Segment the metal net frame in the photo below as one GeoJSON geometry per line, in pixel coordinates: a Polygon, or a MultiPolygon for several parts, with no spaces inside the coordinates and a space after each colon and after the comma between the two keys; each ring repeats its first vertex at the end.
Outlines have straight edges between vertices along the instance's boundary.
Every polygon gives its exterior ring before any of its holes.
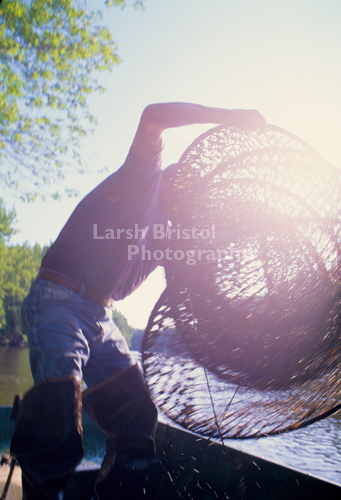
{"type": "Polygon", "coordinates": [[[340,409],[341,375],[340,371],[341,351],[340,331],[341,319],[341,174],[303,141],[282,129],[268,125],[265,130],[243,131],[233,128],[217,127],[200,136],[185,152],[179,162],[174,180],[174,202],[172,208],[168,258],[165,265],[167,286],[154,308],[145,333],[142,359],[146,380],[154,400],[161,411],[182,426],[206,436],[224,438],[247,438],[278,434],[307,425],[340,409]]]}

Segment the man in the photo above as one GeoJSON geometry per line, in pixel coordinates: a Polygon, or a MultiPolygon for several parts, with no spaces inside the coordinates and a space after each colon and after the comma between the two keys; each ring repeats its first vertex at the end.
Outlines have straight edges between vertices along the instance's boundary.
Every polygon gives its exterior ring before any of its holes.
{"type": "Polygon", "coordinates": [[[131,500],[138,497],[146,470],[154,457],[154,437],[157,421],[157,412],[144,383],[142,375],[129,351],[126,342],[113,322],[110,307],[111,300],[121,300],[135,290],[158,265],[158,261],[143,259],[142,246],[152,252],[162,248],[162,240],[153,238],[153,228],[155,224],[167,225],[167,207],[164,200],[170,188],[162,180],[161,160],[164,131],[169,128],[201,123],[225,124],[245,129],[259,128],[265,125],[264,119],[255,111],[217,109],[184,103],[151,104],[144,110],[134,139],[124,165],[99,185],[80,202],[44,258],[40,271],[23,306],[23,321],[30,347],[30,362],[35,385],[25,396],[19,408],[11,450],[22,467],[24,499],[58,499],[82,455],[81,428],[81,400],[80,385],[83,378],[88,387],[83,396],[83,407],[107,436],[107,451],[96,485],[97,499],[124,498],[131,500]],[[112,489],[119,486],[120,496],[115,497],[112,489]],[[133,243],[135,252],[128,251],[133,243]]]}

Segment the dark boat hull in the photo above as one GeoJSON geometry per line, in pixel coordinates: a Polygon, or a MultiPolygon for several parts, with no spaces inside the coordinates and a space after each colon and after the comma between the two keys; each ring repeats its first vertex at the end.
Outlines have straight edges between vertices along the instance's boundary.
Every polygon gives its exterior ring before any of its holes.
{"type": "MultiPolygon", "coordinates": [[[[341,498],[341,485],[323,480],[301,472],[249,454],[216,442],[211,442],[185,430],[159,422],[156,438],[157,456],[161,462],[150,473],[148,479],[150,486],[144,500],[174,500],[181,499],[208,500],[212,499],[247,500],[287,499],[308,500],[327,498],[331,500],[341,498]]],[[[98,470],[97,466],[82,466],[77,470],[68,486],[66,500],[90,500],[93,496],[93,488],[98,470]]],[[[105,438],[85,414],[83,423],[84,431],[84,444],[86,456],[95,456],[104,452],[105,438]]],[[[11,408],[2,406],[0,410],[0,450],[4,451],[8,450],[11,435],[13,431],[13,423],[9,419],[11,408]]]]}

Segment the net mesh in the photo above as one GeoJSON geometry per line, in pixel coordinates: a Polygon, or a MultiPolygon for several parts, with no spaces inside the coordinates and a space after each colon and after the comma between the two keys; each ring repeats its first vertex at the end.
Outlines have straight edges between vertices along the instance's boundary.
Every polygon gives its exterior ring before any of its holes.
{"type": "Polygon", "coordinates": [[[174,179],[174,202],[171,219],[172,223],[165,263],[167,286],[152,312],[144,337],[143,362],[146,380],[157,406],[175,422],[202,435],[224,438],[245,438],[276,434],[306,425],[338,409],[341,388],[340,363],[341,288],[340,284],[341,196],[341,179],[339,171],[324,161],[313,149],[293,135],[276,127],[268,126],[264,131],[242,131],[232,128],[217,127],[197,139],[181,157],[174,179]]]}

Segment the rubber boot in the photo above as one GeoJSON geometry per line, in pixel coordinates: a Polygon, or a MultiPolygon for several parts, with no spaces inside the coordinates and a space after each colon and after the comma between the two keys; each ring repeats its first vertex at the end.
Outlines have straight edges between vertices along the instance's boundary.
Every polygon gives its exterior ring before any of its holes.
{"type": "Polygon", "coordinates": [[[56,500],[62,498],[67,483],[83,455],[81,408],[81,381],[76,377],[48,379],[36,384],[24,397],[19,407],[15,422],[15,429],[11,444],[11,454],[17,459],[22,471],[23,493],[23,500],[56,500]]]}
{"type": "Polygon", "coordinates": [[[155,453],[154,437],[157,424],[157,410],[151,399],[140,368],[136,365],[121,372],[99,385],[87,390],[83,394],[83,407],[90,417],[107,436],[106,454],[96,482],[95,489],[97,498],[101,500],[125,499],[129,500],[146,499],[145,493],[146,489],[145,484],[148,467],[152,464],[155,453]]]}

